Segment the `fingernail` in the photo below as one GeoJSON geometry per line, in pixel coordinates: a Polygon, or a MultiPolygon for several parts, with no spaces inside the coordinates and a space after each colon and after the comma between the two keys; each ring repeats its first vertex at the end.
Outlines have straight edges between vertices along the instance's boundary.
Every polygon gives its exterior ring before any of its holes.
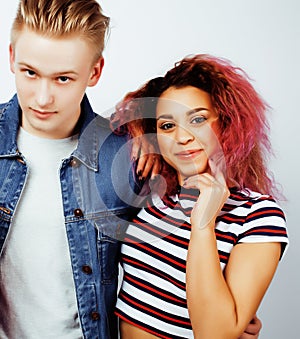
{"type": "Polygon", "coordinates": [[[153,182],[156,181],[158,177],[156,176],[158,175],[154,175],[149,179],[153,182]]]}

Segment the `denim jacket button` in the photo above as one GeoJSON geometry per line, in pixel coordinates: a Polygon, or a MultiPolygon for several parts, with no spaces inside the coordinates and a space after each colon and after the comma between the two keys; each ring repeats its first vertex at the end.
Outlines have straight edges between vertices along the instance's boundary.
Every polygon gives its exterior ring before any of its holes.
{"type": "Polygon", "coordinates": [[[81,209],[78,208],[74,210],[74,215],[77,217],[83,217],[84,215],[81,209]]]}
{"type": "Polygon", "coordinates": [[[100,316],[98,312],[94,311],[90,314],[92,320],[96,321],[100,319],[100,316]]]}
{"type": "Polygon", "coordinates": [[[70,166],[75,168],[79,166],[79,162],[76,158],[72,158],[70,162],[70,166]]]}
{"type": "Polygon", "coordinates": [[[0,211],[2,211],[8,214],[11,214],[11,211],[7,208],[0,206],[0,211]]]}
{"type": "Polygon", "coordinates": [[[82,271],[86,274],[91,275],[92,273],[92,268],[91,267],[87,265],[83,265],[82,267],[82,271]]]}
{"type": "Polygon", "coordinates": [[[19,163],[24,164],[25,164],[25,161],[21,158],[20,157],[16,159],[19,163]]]}

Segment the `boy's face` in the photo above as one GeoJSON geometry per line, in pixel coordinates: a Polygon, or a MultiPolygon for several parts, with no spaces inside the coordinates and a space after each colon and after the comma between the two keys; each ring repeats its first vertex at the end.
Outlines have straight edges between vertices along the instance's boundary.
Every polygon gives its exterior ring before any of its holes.
{"type": "Polygon", "coordinates": [[[25,28],[19,35],[15,45],[10,47],[10,65],[15,77],[17,92],[20,106],[22,110],[22,121],[21,126],[29,133],[42,137],[52,139],[59,139],[69,137],[73,132],[80,115],[80,105],[87,86],[93,86],[98,82],[103,65],[103,59],[99,59],[94,65],[94,52],[91,46],[83,40],[75,36],[65,38],[47,38],[25,28]]]}

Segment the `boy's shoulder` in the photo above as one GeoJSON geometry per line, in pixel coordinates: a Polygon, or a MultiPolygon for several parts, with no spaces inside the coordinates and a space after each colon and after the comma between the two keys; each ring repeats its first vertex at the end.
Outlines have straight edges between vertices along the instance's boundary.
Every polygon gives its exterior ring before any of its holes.
{"type": "Polygon", "coordinates": [[[1,116],[4,110],[9,108],[12,107],[14,109],[18,109],[19,106],[18,101],[17,94],[14,94],[12,98],[9,100],[5,102],[0,102],[0,116],[1,116]]]}
{"type": "Polygon", "coordinates": [[[6,102],[4,103],[0,103],[0,119],[1,117],[3,112],[9,103],[10,102],[6,102]]]}
{"type": "Polygon", "coordinates": [[[101,128],[107,129],[111,131],[110,125],[110,121],[109,118],[105,117],[102,116],[96,113],[95,119],[94,120],[97,126],[99,126],[101,128]]]}
{"type": "Polygon", "coordinates": [[[0,114],[1,116],[2,112],[7,104],[8,103],[0,103],[0,114]]]}

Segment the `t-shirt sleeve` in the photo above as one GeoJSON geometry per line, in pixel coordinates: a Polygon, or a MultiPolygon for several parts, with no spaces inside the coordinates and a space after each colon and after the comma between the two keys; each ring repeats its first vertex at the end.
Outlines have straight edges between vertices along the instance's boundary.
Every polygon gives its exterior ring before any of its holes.
{"type": "Polygon", "coordinates": [[[251,243],[274,242],[280,242],[282,250],[281,255],[281,259],[285,252],[289,243],[285,216],[283,210],[279,206],[272,198],[261,197],[258,199],[253,201],[253,203],[243,225],[243,232],[239,234],[237,243],[251,243]]]}

